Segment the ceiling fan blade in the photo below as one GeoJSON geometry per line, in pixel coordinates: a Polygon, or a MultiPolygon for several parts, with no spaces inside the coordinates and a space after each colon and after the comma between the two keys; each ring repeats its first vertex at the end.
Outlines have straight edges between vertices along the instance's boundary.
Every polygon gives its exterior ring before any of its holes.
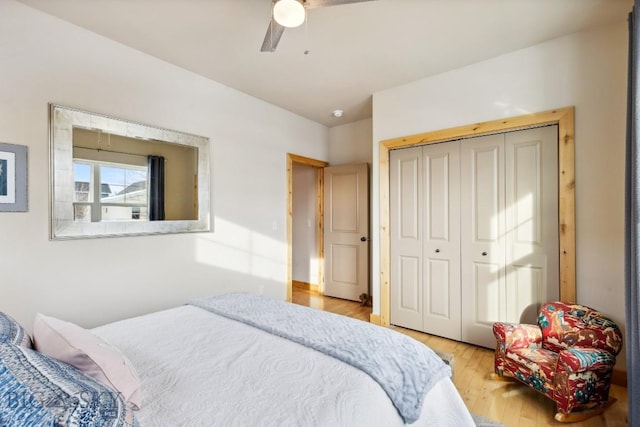
{"type": "Polygon", "coordinates": [[[272,18],[268,27],[260,52],[274,52],[280,40],[285,29],[285,27],[279,24],[272,18]]]}
{"type": "Polygon", "coordinates": [[[311,9],[325,7],[340,5],[355,3],[374,1],[375,0],[305,0],[304,4],[307,8],[311,9]]]}
{"type": "MultiPolygon", "coordinates": [[[[279,24],[272,18],[269,25],[260,50],[262,52],[274,52],[283,34],[285,27],[279,24]]],[[[306,7],[310,9],[347,4],[374,1],[376,0],[301,0],[306,7]]]]}

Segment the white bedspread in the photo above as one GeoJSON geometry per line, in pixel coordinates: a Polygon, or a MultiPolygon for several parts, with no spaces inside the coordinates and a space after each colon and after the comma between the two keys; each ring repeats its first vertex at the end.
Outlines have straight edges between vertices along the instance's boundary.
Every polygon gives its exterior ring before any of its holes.
{"type": "MultiPolygon", "coordinates": [[[[120,349],[135,366],[143,385],[143,407],[136,415],[142,427],[211,426],[350,426],[403,426],[403,422],[386,394],[376,382],[358,369],[316,351],[252,327],[214,314],[193,306],[183,306],[99,327],[92,331],[120,349]]],[[[474,426],[473,420],[449,378],[439,382],[427,395],[421,417],[413,426],[474,426]]]]}

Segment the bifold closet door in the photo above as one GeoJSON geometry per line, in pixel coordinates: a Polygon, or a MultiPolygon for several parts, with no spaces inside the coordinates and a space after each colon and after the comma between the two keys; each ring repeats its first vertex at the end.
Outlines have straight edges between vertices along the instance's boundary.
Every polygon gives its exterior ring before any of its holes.
{"type": "Polygon", "coordinates": [[[461,227],[462,323],[462,341],[490,348],[496,346],[491,327],[497,321],[534,323],[541,302],[558,298],[559,282],[557,151],[557,126],[552,126],[465,140],[461,143],[461,209],[463,213],[461,227]]]}
{"type": "Polygon", "coordinates": [[[507,305],[505,321],[509,322],[536,323],[540,304],[549,301],[557,300],[559,296],[558,158],[558,129],[556,125],[505,134],[506,192],[507,214],[505,218],[507,233],[506,272],[506,295],[507,305]]]}
{"type": "Polygon", "coordinates": [[[390,303],[390,320],[392,324],[422,331],[423,321],[422,317],[423,309],[422,262],[423,245],[422,240],[422,207],[423,199],[422,176],[422,146],[390,151],[390,241],[391,249],[390,272],[391,276],[390,303]]]}
{"type": "Polygon", "coordinates": [[[506,312],[505,271],[506,248],[505,227],[505,176],[504,135],[492,135],[483,137],[471,138],[461,142],[461,208],[462,212],[461,231],[462,327],[462,341],[488,347],[495,347],[495,342],[491,329],[493,322],[503,320],[506,312]]]}
{"type": "Polygon", "coordinates": [[[423,276],[423,331],[432,334],[456,340],[461,340],[461,311],[460,300],[461,296],[460,275],[460,141],[446,143],[425,145],[422,152],[423,178],[423,276]]]}
{"type": "Polygon", "coordinates": [[[390,157],[391,213],[391,323],[460,341],[460,239],[459,230],[460,218],[459,199],[460,195],[459,176],[459,142],[443,143],[392,151],[390,157]]]}
{"type": "Polygon", "coordinates": [[[496,345],[491,329],[495,321],[535,323],[540,303],[559,298],[558,197],[558,154],[557,126],[545,127],[390,151],[391,323],[437,335],[490,348],[496,345]]]}

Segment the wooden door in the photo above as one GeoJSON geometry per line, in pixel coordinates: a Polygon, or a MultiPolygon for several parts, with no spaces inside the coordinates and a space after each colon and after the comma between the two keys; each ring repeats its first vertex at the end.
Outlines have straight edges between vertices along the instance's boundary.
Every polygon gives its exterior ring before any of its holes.
{"type": "Polygon", "coordinates": [[[325,216],[324,242],[325,248],[325,279],[324,294],[330,296],[357,301],[362,293],[369,293],[369,249],[368,238],[369,234],[368,165],[364,164],[326,167],[324,171],[324,194],[325,216]]]}

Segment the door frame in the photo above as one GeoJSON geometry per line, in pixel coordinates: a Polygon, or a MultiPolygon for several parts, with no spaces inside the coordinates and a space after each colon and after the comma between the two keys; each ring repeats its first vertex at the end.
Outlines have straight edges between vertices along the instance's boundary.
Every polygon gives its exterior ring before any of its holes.
{"type": "Polygon", "coordinates": [[[445,141],[522,129],[551,124],[558,124],[558,201],[560,286],[559,295],[562,301],[576,302],[575,205],[575,186],[574,153],[575,136],[574,123],[574,106],[547,111],[424,133],[384,140],[379,142],[379,154],[380,246],[380,315],[371,315],[370,322],[390,326],[390,223],[389,216],[390,210],[389,150],[445,141]]]}
{"type": "Polygon", "coordinates": [[[292,302],[292,292],[293,283],[292,275],[293,265],[292,257],[293,249],[293,163],[316,168],[317,175],[316,186],[317,197],[316,210],[317,222],[316,229],[318,245],[317,249],[318,263],[318,289],[321,295],[324,290],[324,205],[323,200],[324,178],[324,167],[329,166],[328,162],[314,159],[289,153],[286,156],[287,194],[287,217],[286,221],[287,231],[287,241],[286,245],[287,249],[286,284],[286,301],[292,302]]]}

